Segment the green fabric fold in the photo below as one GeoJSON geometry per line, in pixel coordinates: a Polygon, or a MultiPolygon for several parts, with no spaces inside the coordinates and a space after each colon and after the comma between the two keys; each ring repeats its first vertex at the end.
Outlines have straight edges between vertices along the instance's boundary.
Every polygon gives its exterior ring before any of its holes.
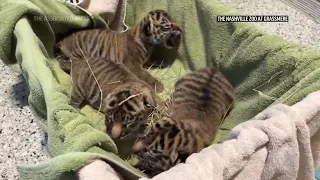
{"type": "MultiPolygon", "coordinates": [[[[205,66],[218,66],[235,88],[237,95],[236,106],[224,122],[219,132],[215,142],[221,142],[225,140],[229,131],[238,124],[248,120],[270,105],[281,102],[288,104],[294,104],[310,93],[320,89],[320,52],[304,49],[299,45],[284,40],[277,36],[267,34],[249,23],[216,22],[216,16],[238,14],[233,10],[224,7],[216,0],[127,0],[126,24],[132,26],[140,20],[149,11],[155,9],[162,9],[167,10],[184,30],[182,42],[178,52],[177,60],[167,69],[155,69],[150,72],[160,78],[166,86],[170,90],[177,79],[187,73],[205,66]]],[[[2,0],[0,4],[0,16],[2,20],[0,26],[0,57],[5,63],[22,72],[27,81],[30,92],[29,99],[29,105],[38,120],[39,125],[48,135],[48,149],[53,158],[49,161],[36,165],[19,165],[18,170],[22,179],[69,179],[77,170],[95,159],[104,159],[114,167],[127,179],[136,179],[144,175],[118,157],[118,148],[108,135],[104,134],[105,126],[102,115],[86,105],[80,112],[68,105],[71,84],[70,77],[60,69],[56,60],[52,54],[52,48],[55,41],[55,35],[66,33],[76,29],[99,27],[108,27],[101,18],[82,9],[57,0],[20,0],[16,1],[2,0]],[[69,21],[52,21],[38,20],[43,15],[50,17],[68,17],[69,21]]],[[[177,57],[172,50],[158,49],[156,53],[161,55],[166,59],[173,59],[177,57]]],[[[164,93],[162,97],[165,98],[170,94],[164,93]]]]}

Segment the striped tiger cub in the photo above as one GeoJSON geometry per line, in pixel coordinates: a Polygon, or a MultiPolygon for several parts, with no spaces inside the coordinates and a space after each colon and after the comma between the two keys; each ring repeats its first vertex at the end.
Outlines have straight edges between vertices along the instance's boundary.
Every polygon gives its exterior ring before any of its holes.
{"type": "Polygon", "coordinates": [[[81,30],[70,35],[58,42],[55,47],[55,55],[60,64],[61,68],[69,74],[71,65],[70,58],[75,57],[82,57],[82,51],[86,57],[99,57],[122,63],[133,73],[139,78],[143,80],[156,89],[157,92],[162,92],[165,86],[158,79],[154,77],[147,71],[146,67],[152,63],[152,60],[148,60],[151,56],[154,46],[161,44],[168,49],[176,48],[180,43],[182,29],[172,20],[170,15],[164,10],[152,10],[141,21],[132,28],[124,32],[120,32],[104,29],[97,29],[81,30]]]}
{"type": "Polygon", "coordinates": [[[106,118],[107,132],[115,139],[129,137],[135,138],[138,134],[140,132],[144,131],[149,113],[156,107],[158,98],[154,91],[148,84],[141,80],[129,71],[123,64],[112,61],[107,61],[102,58],[98,58],[94,59],[90,58],[87,61],[83,59],[74,60],[72,64],[71,75],[73,86],[71,96],[71,105],[76,108],[82,108],[85,104],[89,104],[94,108],[106,114],[106,118]]]}
{"type": "Polygon", "coordinates": [[[138,157],[139,163],[135,166],[151,176],[153,176],[167,170],[177,164],[185,161],[189,155],[200,151],[211,144],[214,139],[223,119],[233,108],[235,96],[233,87],[218,69],[219,68],[204,68],[186,75],[176,82],[174,91],[172,95],[172,104],[169,116],[165,116],[148,128],[145,136],[137,141],[133,147],[134,156],[138,157]]]}

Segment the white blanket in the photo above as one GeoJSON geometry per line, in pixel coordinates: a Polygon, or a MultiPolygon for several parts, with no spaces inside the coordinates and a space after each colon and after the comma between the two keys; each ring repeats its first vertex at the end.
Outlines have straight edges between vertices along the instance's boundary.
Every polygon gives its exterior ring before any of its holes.
{"type": "Polygon", "coordinates": [[[77,4],[81,7],[89,11],[90,12],[95,13],[102,17],[107,23],[110,29],[117,31],[123,31],[127,30],[127,28],[124,22],[125,18],[126,8],[126,0],[80,0],[80,3],[73,2],[73,4],[77,4]]]}

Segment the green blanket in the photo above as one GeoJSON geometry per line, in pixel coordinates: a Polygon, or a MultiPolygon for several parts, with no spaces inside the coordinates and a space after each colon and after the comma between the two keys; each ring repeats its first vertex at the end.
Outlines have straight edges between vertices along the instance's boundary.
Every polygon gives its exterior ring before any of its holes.
{"type": "MultiPolygon", "coordinates": [[[[5,63],[22,72],[27,81],[30,90],[29,104],[43,130],[48,133],[48,150],[53,157],[50,161],[37,165],[19,165],[18,169],[21,179],[71,179],[77,170],[97,158],[105,160],[109,163],[127,179],[136,179],[144,175],[130,166],[116,155],[121,149],[104,133],[105,127],[101,115],[87,106],[80,113],[68,105],[70,88],[70,77],[61,70],[52,54],[52,47],[55,39],[54,34],[64,33],[73,29],[79,29],[87,27],[104,27],[108,26],[100,18],[76,7],[68,6],[61,1],[47,0],[1,0],[0,5],[0,16],[1,20],[0,37],[0,57],[5,63]],[[68,17],[74,21],[39,21],[38,17],[44,15],[51,17],[68,17]]],[[[300,100],[308,94],[320,89],[320,52],[303,49],[301,46],[286,41],[276,36],[268,35],[248,23],[216,23],[216,15],[228,15],[238,13],[230,9],[224,7],[215,0],[128,0],[127,7],[126,24],[131,26],[139,20],[149,11],[153,9],[163,9],[168,11],[182,27],[184,31],[182,43],[179,51],[177,61],[168,69],[151,71],[163,81],[169,90],[176,79],[186,73],[205,66],[217,65],[234,86],[237,94],[237,99],[235,108],[225,120],[215,141],[220,142],[227,138],[227,134],[234,126],[251,118],[256,114],[272,104],[281,102],[292,104],[300,100]]],[[[173,58],[172,52],[161,49],[160,51],[165,58],[173,58]]]]}

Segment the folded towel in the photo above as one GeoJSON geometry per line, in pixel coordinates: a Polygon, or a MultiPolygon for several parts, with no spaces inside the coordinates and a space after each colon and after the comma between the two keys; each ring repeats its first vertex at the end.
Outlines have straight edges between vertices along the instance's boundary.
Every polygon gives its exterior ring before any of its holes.
{"type": "Polygon", "coordinates": [[[99,160],[95,160],[95,161],[84,167],[78,172],[78,176],[79,180],[123,180],[123,178],[108,164],[107,164],[103,161],[99,160]]]}
{"type": "MultiPolygon", "coordinates": [[[[217,137],[216,142],[222,142],[233,127],[253,117],[273,103],[283,102],[289,105],[299,101],[308,94],[318,89],[320,85],[319,76],[320,52],[305,50],[299,46],[286,41],[276,36],[267,35],[248,23],[216,23],[216,15],[226,15],[235,14],[236,12],[224,7],[215,0],[131,0],[127,2],[126,19],[127,24],[131,26],[138,21],[149,11],[155,9],[163,9],[168,11],[184,29],[182,40],[178,55],[165,49],[159,49],[157,53],[161,55],[166,60],[178,58],[169,69],[157,69],[150,71],[162,80],[168,89],[172,88],[175,80],[188,72],[206,66],[217,65],[234,86],[238,94],[236,105],[225,121],[217,137]]],[[[39,124],[48,134],[48,148],[53,158],[48,162],[35,166],[19,166],[19,171],[22,179],[34,178],[39,179],[55,179],[63,174],[67,176],[95,159],[102,159],[106,161],[120,173],[126,179],[133,179],[144,176],[141,172],[137,171],[112,153],[117,154],[118,150],[112,140],[103,132],[105,128],[103,119],[100,114],[86,106],[80,113],[68,105],[70,85],[70,77],[59,68],[52,54],[52,48],[54,41],[54,34],[62,34],[75,29],[98,27],[108,27],[102,18],[85,10],[58,0],[22,0],[18,1],[2,0],[0,4],[0,16],[2,20],[0,31],[0,58],[7,64],[12,64],[20,69],[27,80],[30,89],[29,104],[38,120],[39,124]],[[45,14],[48,21],[43,19],[45,14]]]]}

